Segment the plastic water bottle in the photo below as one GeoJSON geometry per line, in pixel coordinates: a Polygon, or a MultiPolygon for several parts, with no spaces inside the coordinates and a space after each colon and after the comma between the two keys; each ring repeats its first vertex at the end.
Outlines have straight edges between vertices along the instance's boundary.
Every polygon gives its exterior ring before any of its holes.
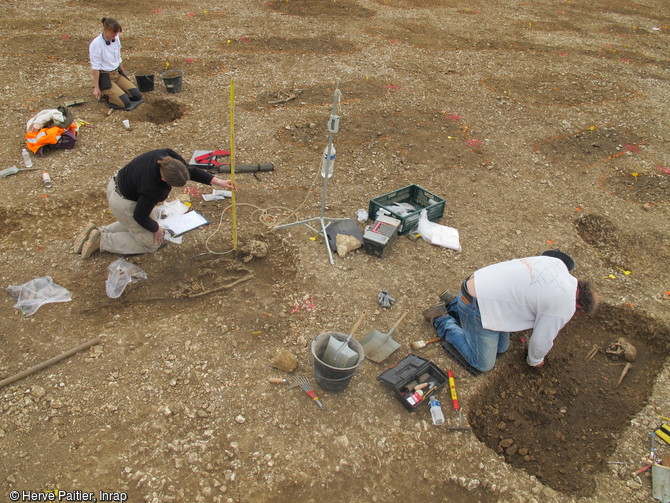
{"type": "Polygon", "coordinates": [[[27,150],[25,148],[23,149],[22,150],[22,155],[24,163],[26,167],[26,168],[30,168],[34,165],[27,150]]]}
{"type": "Polygon", "coordinates": [[[445,420],[441,407],[440,403],[434,395],[430,399],[429,405],[432,418],[433,424],[437,426],[444,424],[445,420]]]}
{"type": "Polygon", "coordinates": [[[329,146],[327,145],[324,150],[322,162],[321,167],[321,173],[324,178],[328,178],[332,177],[334,168],[334,164],[336,155],[336,150],[334,145],[330,145],[330,157],[328,156],[329,146]]]}

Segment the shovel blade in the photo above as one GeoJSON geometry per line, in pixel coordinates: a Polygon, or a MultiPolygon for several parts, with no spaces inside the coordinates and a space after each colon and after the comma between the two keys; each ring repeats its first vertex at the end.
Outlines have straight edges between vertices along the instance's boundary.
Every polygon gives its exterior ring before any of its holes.
{"type": "Polygon", "coordinates": [[[366,355],[376,352],[386,341],[386,334],[382,333],[377,330],[371,330],[365,337],[359,341],[363,347],[366,355]]]}
{"type": "Polygon", "coordinates": [[[355,362],[358,357],[358,353],[350,348],[348,340],[341,340],[338,338],[331,335],[328,342],[326,349],[321,359],[326,364],[338,368],[348,368],[352,360],[355,362]]]}
{"type": "Polygon", "coordinates": [[[366,350],[366,357],[372,361],[379,363],[385,360],[389,356],[396,350],[400,347],[400,344],[393,340],[394,339],[390,339],[374,351],[369,354],[366,350]]]}
{"type": "Polygon", "coordinates": [[[383,333],[377,330],[372,330],[360,342],[364,349],[366,358],[376,362],[380,362],[386,359],[391,354],[400,347],[400,344],[393,340],[390,334],[383,333]]]}

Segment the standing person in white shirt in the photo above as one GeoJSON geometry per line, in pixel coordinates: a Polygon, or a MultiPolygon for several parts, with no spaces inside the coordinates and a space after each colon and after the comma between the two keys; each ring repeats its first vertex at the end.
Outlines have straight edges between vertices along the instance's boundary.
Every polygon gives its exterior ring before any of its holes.
{"type": "Polygon", "coordinates": [[[471,366],[483,372],[492,369],[498,355],[508,350],[511,332],[533,329],[528,345],[527,364],[534,367],[542,367],[558,333],[576,313],[592,313],[597,306],[598,297],[587,282],[578,280],[570,274],[569,262],[556,257],[543,255],[512,260],[488,266],[476,271],[464,281],[458,294],[449,301],[432,307],[423,312],[424,318],[435,327],[438,335],[451,343],[471,366]]]}
{"type": "Polygon", "coordinates": [[[110,104],[123,109],[131,107],[131,101],[142,101],[142,95],[135,85],[129,79],[123,68],[121,54],[121,41],[119,35],[122,31],[121,25],[114,18],[102,18],[103,32],[89,44],[89,54],[93,80],[93,94],[98,100],[101,96],[106,95],[110,104]]]}

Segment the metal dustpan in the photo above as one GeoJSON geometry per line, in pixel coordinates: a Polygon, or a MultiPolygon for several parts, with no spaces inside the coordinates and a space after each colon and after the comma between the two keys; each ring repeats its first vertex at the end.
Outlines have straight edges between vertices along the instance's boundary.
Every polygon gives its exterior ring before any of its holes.
{"type": "Polygon", "coordinates": [[[348,368],[355,365],[359,357],[359,352],[352,350],[349,346],[349,342],[355,332],[365,317],[366,313],[364,310],[355,323],[349,335],[343,340],[332,335],[329,337],[328,344],[321,359],[322,362],[332,367],[339,368],[348,368]]]}
{"type": "Polygon", "coordinates": [[[400,318],[392,327],[388,333],[384,333],[377,330],[370,331],[360,342],[364,349],[366,358],[376,362],[381,362],[391,355],[394,351],[400,347],[399,343],[392,339],[392,335],[398,326],[410,311],[405,311],[400,318]]]}

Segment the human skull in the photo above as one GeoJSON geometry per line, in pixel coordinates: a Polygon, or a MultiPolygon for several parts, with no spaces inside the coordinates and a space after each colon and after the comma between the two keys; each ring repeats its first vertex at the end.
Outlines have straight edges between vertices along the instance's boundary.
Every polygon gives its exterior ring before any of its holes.
{"type": "Polygon", "coordinates": [[[623,356],[626,361],[631,362],[635,360],[637,356],[637,350],[626,338],[622,337],[617,339],[613,342],[605,349],[605,353],[617,360],[622,356],[623,356]]]}

